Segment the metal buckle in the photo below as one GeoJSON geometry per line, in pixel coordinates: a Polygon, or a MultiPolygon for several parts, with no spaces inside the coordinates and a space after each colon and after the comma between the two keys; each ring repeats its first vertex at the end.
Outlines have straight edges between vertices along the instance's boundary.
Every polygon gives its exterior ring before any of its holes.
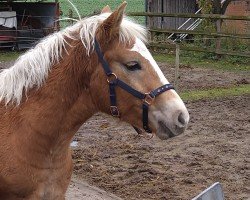
{"type": "Polygon", "coordinates": [[[119,78],[117,76],[115,73],[112,73],[108,75],[107,81],[108,83],[112,83],[119,78]]]}
{"type": "Polygon", "coordinates": [[[119,111],[117,107],[118,106],[110,106],[110,111],[112,116],[117,117],[119,117],[120,116],[119,111]]]}
{"type": "Polygon", "coordinates": [[[147,105],[151,105],[153,102],[155,98],[156,97],[153,97],[149,94],[151,93],[145,93],[145,99],[144,97],[143,102],[147,104],[147,105]]]}

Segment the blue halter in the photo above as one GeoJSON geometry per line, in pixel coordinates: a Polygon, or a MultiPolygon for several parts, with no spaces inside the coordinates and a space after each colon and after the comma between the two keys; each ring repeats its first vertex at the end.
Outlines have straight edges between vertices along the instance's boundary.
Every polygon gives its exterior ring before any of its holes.
{"type": "MultiPolygon", "coordinates": [[[[148,93],[142,93],[133,88],[118,78],[115,73],[112,72],[107,62],[104,58],[104,56],[100,48],[100,46],[96,39],[95,40],[95,50],[106,74],[107,76],[107,81],[109,85],[110,99],[110,109],[111,115],[115,117],[119,117],[120,115],[117,105],[116,100],[116,93],[115,89],[117,85],[119,87],[121,88],[129,93],[135,97],[142,100],[142,111],[143,109],[142,115],[143,127],[146,132],[151,133],[153,133],[152,132],[148,125],[148,113],[149,107],[153,102],[155,98],[156,97],[164,92],[174,88],[172,84],[166,84],[148,93]]],[[[138,128],[134,127],[136,130],[138,133],[138,128]]]]}

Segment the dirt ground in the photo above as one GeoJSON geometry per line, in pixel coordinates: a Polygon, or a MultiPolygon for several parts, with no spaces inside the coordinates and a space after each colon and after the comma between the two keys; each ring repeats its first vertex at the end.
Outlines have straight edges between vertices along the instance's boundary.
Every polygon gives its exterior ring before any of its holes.
{"type": "Polygon", "coordinates": [[[220,100],[200,101],[187,104],[191,117],[190,125],[185,134],[166,141],[162,141],[157,138],[149,139],[138,137],[134,130],[127,124],[119,122],[101,114],[96,115],[89,120],[79,131],[75,138],[80,144],[74,151],[73,157],[75,163],[74,174],[92,184],[115,194],[124,199],[158,199],[181,200],[190,199],[215,182],[219,181],[222,185],[224,190],[226,199],[231,200],[247,199],[250,198],[250,165],[249,167],[250,137],[249,133],[250,127],[250,112],[249,108],[250,96],[242,96],[220,100]]]}
{"type": "MultiPolygon", "coordinates": [[[[75,164],[74,174],[92,184],[115,194],[124,199],[156,199],[181,200],[190,199],[215,182],[221,182],[227,200],[250,199],[250,160],[248,155],[250,151],[250,107],[250,96],[242,96],[224,99],[208,100],[193,102],[186,102],[191,118],[189,127],[184,135],[165,141],[154,138],[150,140],[142,137],[138,137],[134,130],[128,125],[103,114],[98,114],[91,118],[78,132],[75,138],[79,145],[74,151],[73,156],[75,164]]],[[[240,73],[219,71],[214,69],[194,68],[183,65],[180,70],[181,77],[180,86],[180,91],[219,87],[228,87],[234,85],[249,83],[249,73],[244,72],[240,73]]],[[[166,76],[172,82],[174,78],[174,68],[160,63],[161,68],[166,76]]]]}
{"type": "MultiPolygon", "coordinates": [[[[228,98],[224,99],[206,100],[192,102],[185,102],[191,117],[190,124],[185,134],[179,136],[166,141],[162,141],[155,137],[150,140],[144,137],[138,136],[130,126],[101,113],[97,114],[85,123],[73,139],[78,142],[78,146],[73,148],[74,171],[73,176],[79,180],[101,188],[106,191],[113,193],[123,199],[130,200],[138,199],[143,200],[155,199],[160,200],[186,200],[190,199],[215,182],[221,182],[227,200],[243,200],[250,199],[250,132],[250,95],[228,98]]],[[[243,83],[249,83],[250,73],[240,73],[219,71],[212,69],[194,68],[184,65],[180,70],[181,77],[180,86],[180,91],[205,88],[226,87],[243,83]]],[[[173,81],[174,68],[161,63],[161,67],[168,80],[173,81]]],[[[0,67],[7,67],[11,63],[0,63],[0,67]]],[[[73,193],[78,191],[73,189],[73,193]]]]}
{"type": "MultiPolygon", "coordinates": [[[[231,72],[213,69],[204,68],[200,67],[194,67],[185,65],[181,65],[180,68],[180,84],[179,82],[180,88],[179,92],[190,90],[204,89],[217,88],[221,88],[221,87],[225,88],[240,84],[249,84],[250,82],[249,81],[250,73],[244,72],[231,72]]],[[[174,82],[174,78],[175,70],[174,66],[163,64],[165,63],[158,63],[168,80],[172,83],[174,82]]]]}

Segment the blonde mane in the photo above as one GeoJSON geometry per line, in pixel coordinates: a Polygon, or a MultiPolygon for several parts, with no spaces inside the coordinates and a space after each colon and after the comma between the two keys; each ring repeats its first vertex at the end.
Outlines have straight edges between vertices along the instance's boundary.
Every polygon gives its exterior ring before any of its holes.
{"type": "MultiPolygon", "coordinates": [[[[0,71],[0,103],[4,100],[6,105],[10,102],[15,103],[19,105],[21,101],[24,91],[27,95],[28,90],[34,87],[40,88],[48,76],[51,69],[62,57],[62,53],[66,50],[66,45],[69,45],[65,39],[66,38],[70,38],[82,41],[83,46],[86,48],[88,56],[93,51],[95,34],[99,24],[107,18],[111,14],[106,13],[94,16],[78,21],[76,24],[49,36],[44,39],[33,48],[26,52],[24,55],[20,56],[12,67],[0,71]]],[[[145,42],[147,33],[146,29],[142,26],[132,21],[132,20],[124,16],[120,29],[120,41],[123,42],[130,41],[136,38],[138,38],[145,42]]]]}

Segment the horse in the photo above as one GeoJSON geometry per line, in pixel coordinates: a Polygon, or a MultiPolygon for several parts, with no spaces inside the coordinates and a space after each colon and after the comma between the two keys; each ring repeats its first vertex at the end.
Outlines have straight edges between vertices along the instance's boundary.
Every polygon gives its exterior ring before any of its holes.
{"type": "Polygon", "coordinates": [[[147,30],[124,15],[127,3],[123,2],[113,13],[109,7],[104,7],[100,14],[83,19],[72,25],[43,39],[34,47],[19,57],[13,66],[0,72],[0,199],[9,199],[13,200],[22,199],[30,200],[43,199],[50,200],[65,199],[65,194],[71,178],[72,170],[72,160],[70,144],[74,135],[83,123],[97,112],[103,112],[117,117],[139,129],[154,133],[162,139],[171,138],[185,132],[189,119],[189,114],[183,102],[161,71],[146,46],[147,38],[147,30]]]}

